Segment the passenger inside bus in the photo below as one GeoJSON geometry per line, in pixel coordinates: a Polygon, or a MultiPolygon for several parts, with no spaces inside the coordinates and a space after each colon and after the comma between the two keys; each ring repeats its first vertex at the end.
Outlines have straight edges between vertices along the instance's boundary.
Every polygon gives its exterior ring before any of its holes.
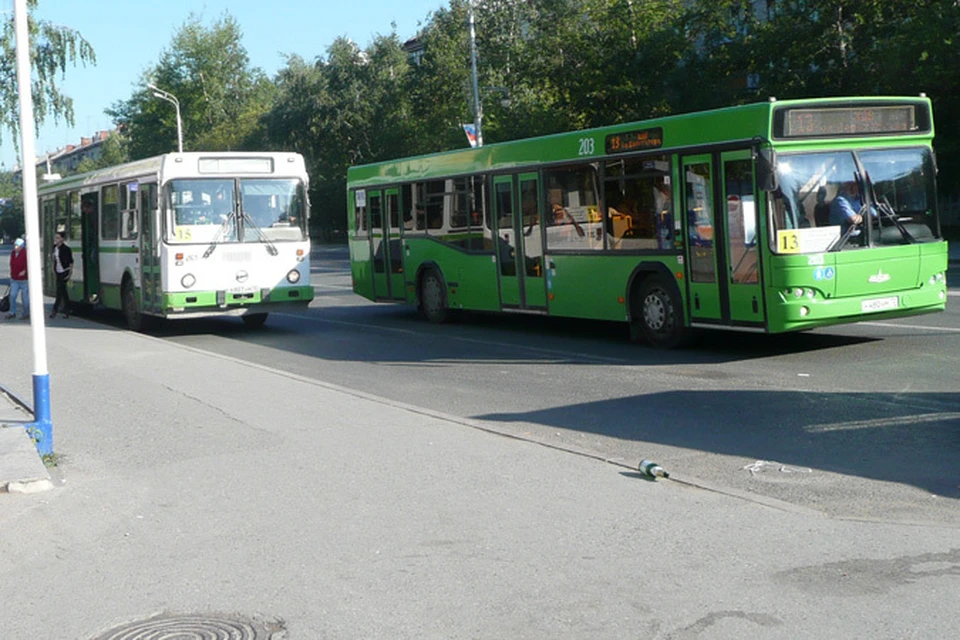
{"type": "Polygon", "coordinates": [[[586,234],[576,219],[564,207],[557,203],[552,203],[551,207],[552,211],[552,216],[551,225],[554,226],[572,224],[575,228],[577,233],[581,238],[586,234]]]}

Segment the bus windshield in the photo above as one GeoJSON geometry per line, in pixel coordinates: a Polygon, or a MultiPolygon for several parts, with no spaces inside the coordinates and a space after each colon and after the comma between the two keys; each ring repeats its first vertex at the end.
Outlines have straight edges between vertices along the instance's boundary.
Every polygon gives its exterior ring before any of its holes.
{"type": "Polygon", "coordinates": [[[167,240],[176,243],[214,243],[300,241],[305,238],[306,200],[303,184],[295,179],[205,179],[173,179],[165,187],[165,201],[169,211],[167,240]]]}
{"type": "Polygon", "coordinates": [[[933,160],[930,150],[923,148],[898,148],[781,155],[778,164],[779,187],[771,199],[772,234],[771,245],[779,252],[810,253],[885,245],[933,241],[938,233],[933,160]],[[777,233],[796,229],[797,244],[788,248],[776,241],[777,233]]]}

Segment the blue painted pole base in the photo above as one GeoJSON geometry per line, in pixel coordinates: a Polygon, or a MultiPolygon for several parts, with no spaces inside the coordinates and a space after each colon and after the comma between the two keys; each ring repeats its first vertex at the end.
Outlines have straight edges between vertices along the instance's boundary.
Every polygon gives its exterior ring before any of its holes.
{"type": "Polygon", "coordinates": [[[53,427],[51,419],[50,404],[49,374],[37,375],[36,373],[33,377],[33,393],[34,421],[27,426],[28,431],[35,440],[38,453],[42,456],[53,454],[53,427]]]}

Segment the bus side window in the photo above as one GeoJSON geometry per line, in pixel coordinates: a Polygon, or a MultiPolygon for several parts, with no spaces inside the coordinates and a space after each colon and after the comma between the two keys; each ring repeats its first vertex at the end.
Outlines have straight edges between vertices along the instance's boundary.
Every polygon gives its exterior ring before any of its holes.
{"type": "Polygon", "coordinates": [[[138,185],[136,182],[126,183],[121,185],[121,208],[122,210],[120,218],[120,238],[124,240],[132,240],[138,238],[138,217],[137,213],[138,191],[138,185]]]}
{"type": "Polygon", "coordinates": [[[70,232],[69,237],[71,240],[78,241],[82,239],[82,223],[80,201],[80,194],[76,191],[69,192],[69,205],[70,213],[69,217],[70,223],[70,232]]]}
{"type": "Polygon", "coordinates": [[[117,185],[108,185],[101,188],[101,214],[102,218],[101,229],[101,238],[104,240],[114,240],[118,239],[120,222],[119,215],[118,189],[117,185]]]}

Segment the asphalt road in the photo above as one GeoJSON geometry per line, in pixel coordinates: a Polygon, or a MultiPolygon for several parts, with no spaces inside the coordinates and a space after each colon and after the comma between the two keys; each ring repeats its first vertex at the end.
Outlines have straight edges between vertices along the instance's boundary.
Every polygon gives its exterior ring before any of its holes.
{"type": "Polygon", "coordinates": [[[471,315],[454,324],[430,325],[408,307],[371,303],[351,293],[346,249],[322,246],[315,251],[312,280],[318,296],[307,312],[272,315],[265,330],[249,331],[235,318],[168,324],[155,334],[171,341],[265,365],[440,412],[522,438],[628,464],[654,458],[674,475],[711,489],[812,508],[840,518],[960,525],[960,290],[952,289],[948,312],[893,321],[863,323],[782,336],[764,336],[720,331],[703,333],[690,348],[666,353],[629,343],[624,325],[510,316],[471,315]]]}

